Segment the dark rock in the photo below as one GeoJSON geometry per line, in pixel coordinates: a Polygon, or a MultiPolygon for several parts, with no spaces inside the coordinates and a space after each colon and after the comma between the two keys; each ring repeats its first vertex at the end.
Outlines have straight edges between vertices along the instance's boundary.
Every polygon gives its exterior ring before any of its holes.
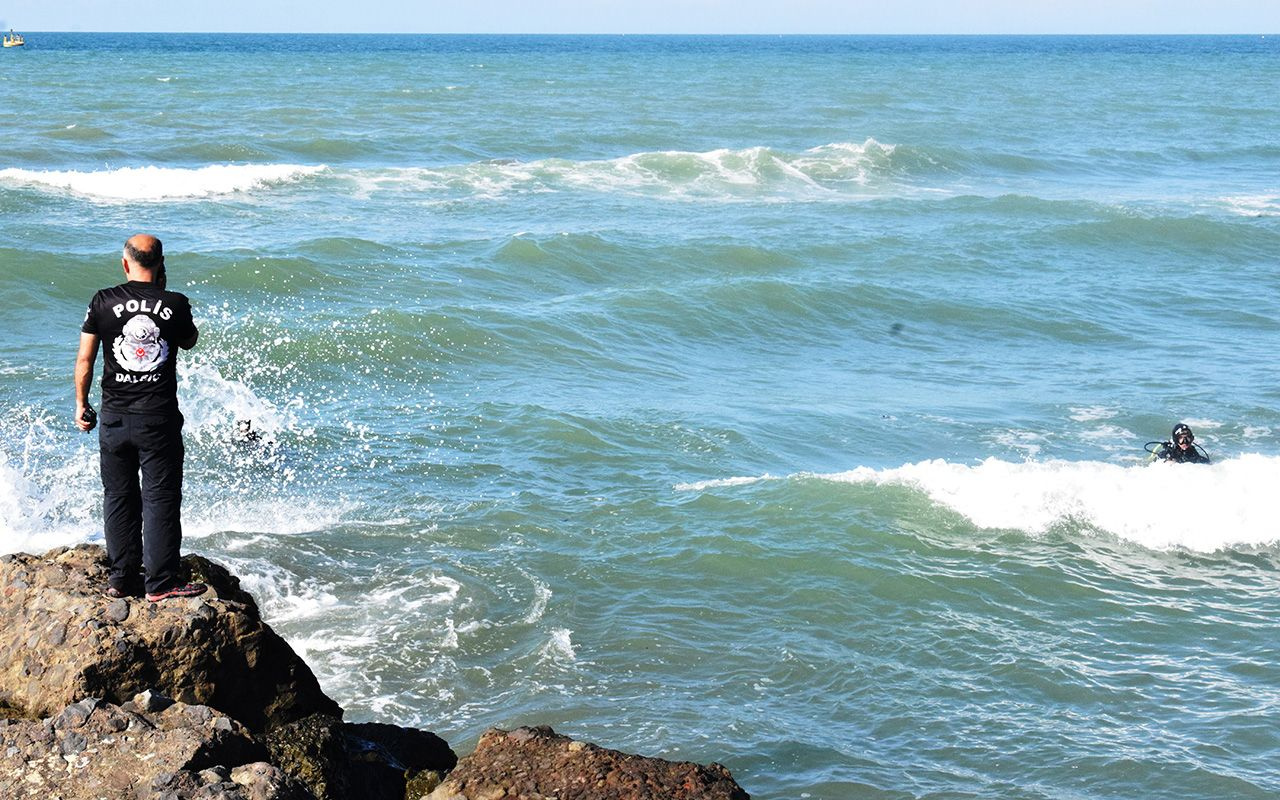
{"type": "Polygon", "coordinates": [[[363,753],[375,754],[376,758],[401,771],[413,774],[425,770],[447,773],[457,765],[457,756],[443,739],[431,732],[381,723],[346,723],[344,729],[349,743],[353,749],[363,753]]]}
{"type": "Polygon", "coordinates": [[[274,763],[308,787],[318,800],[339,800],[357,796],[364,800],[401,800],[406,797],[406,784],[423,774],[419,783],[434,786],[443,774],[457,764],[457,757],[443,740],[430,732],[377,723],[347,724],[334,717],[314,715],[296,723],[268,732],[266,739],[274,763]]]}
{"type": "Polygon", "coordinates": [[[61,739],[60,746],[60,750],[64,756],[69,756],[81,752],[87,748],[88,744],[88,740],[83,734],[76,732],[69,732],[61,739]]]}
{"type": "Polygon", "coordinates": [[[549,727],[538,727],[504,731],[492,728],[482,736],[474,753],[464,758],[444,782],[427,796],[428,800],[543,800],[554,797],[560,800],[749,800],[749,796],[733,779],[728,770],[719,764],[701,765],[626,754],[555,734],[549,727]]]}
{"type": "Polygon", "coordinates": [[[107,617],[116,622],[122,622],[127,618],[130,612],[130,607],[128,602],[123,599],[117,599],[112,601],[107,605],[106,612],[107,617]]]}
{"type": "Polygon", "coordinates": [[[101,595],[106,583],[105,553],[100,546],[84,545],[57,549],[39,557],[17,553],[0,564],[0,585],[11,587],[21,579],[28,588],[0,593],[0,616],[7,622],[0,632],[0,652],[12,654],[0,660],[0,702],[34,716],[46,716],[81,698],[97,696],[118,704],[151,687],[187,703],[213,706],[256,732],[289,723],[317,712],[341,717],[342,709],[322,692],[311,670],[260,617],[256,604],[227,570],[199,556],[183,557],[184,568],[211,587],[203,596],[151,604],[144,600],[111,600],[101,595]]]}
{"type": "Polygon", "coordinates": [[[89,698],[68,706],[56,717],[52,721],[53,727],[61,729],[77,728],[83,725],[97,706],[99,701],[95,698],[89,698]]]}
{"type": "Polygon", "coordinates": [[[437,784],[443,774],[457,765],[457,757],[443,740],[429,732],[378,723],[366,723],[357,725],[345,724],[344,730],[350,767],[349,784],[364,787],[368,797],[386,798],[390,800],[401,800],[406,797],[406,786],[409,780],[425,772],[435,776],[437,784]]]}
{"type": "Polygon", "coordinates": [[[280,767],[288,775],[305,785],[318,800],[341,800],[349,795],[347,755],[341,720],[327,715],[317,714],[273,730],[266,735],[266,744],[270,752],[272,762],[280,767]]]}

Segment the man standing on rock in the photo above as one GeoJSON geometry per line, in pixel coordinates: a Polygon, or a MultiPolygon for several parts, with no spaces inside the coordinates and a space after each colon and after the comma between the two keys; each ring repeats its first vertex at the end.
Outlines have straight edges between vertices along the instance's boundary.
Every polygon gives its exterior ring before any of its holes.
{"type": "Polygon", "coordinates": [[[82,328],[75,371],[76,425],[86,433],[99,424],[100,461],[104,495],[104,534],[109,563],[109,584],[104,593],[115,599],[145,593],[149,601],[200,595],[207,587],[180,581],[181,512],[184,447],[181,432],[184,420],[177,401],[176,348],[192,349],[199,338],[187,296],[167,290],[162,244],[154,235],[136,234],[125,243],[122,260],[126,283],[97,292],[91,301],[82,328]],[[88,402],[91,378],[100,342],[105,342],[100,421],[88,402]],[[145,565],[145,585],[139,572],[145,565]]]}

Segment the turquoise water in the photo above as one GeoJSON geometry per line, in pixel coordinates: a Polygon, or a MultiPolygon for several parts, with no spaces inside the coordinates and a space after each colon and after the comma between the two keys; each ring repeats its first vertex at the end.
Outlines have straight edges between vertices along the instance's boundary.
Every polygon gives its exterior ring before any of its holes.
{"type": "Polygon", "coordinates": [[[350,716],[428,727],[467,753],[485,727],[540,723],[610,747],[678,759],[724,762],[755,798],[1262,798],[1280,795],[1280,395],[1273,369],[1280,342],[1280,38],[482,37],[133,36],[35,33],[1,61],[0,132],[0,550],[34,550],[101,537],[95,443],[69,427],[75,335],[92,291],[117,281],[119,245],[137,229],[165,239],[171,284],[191,296],[203,337],[180,368],[188,435],[186,545],[233,567],[350,716]],[[1216,461],[1208,468],[1144,465],[1142,447],[1186,420],[1216,461]],[[232,441],[236,419],[250,419],[265,438],[253,448],[232,441]]]}

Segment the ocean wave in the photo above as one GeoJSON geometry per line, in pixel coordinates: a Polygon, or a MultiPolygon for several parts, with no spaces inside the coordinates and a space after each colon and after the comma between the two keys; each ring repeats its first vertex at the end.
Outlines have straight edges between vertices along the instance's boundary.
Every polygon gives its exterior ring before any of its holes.
{"type": "Polygon", "coordinates": [[[1040,536],[1065,522],[1088,526],[1151,549],[1181,548],[1208,553],[1231,547],[1270,546],[1280,541],[1275,521],[1280,512],[1280,501],[1272,489],[1280,479],[1280,457],[1246,454],[1202,466],[1165,464],[1123,465],[1093,461],[1074,462],[1053,460],[1016,463],[990,458],[975,465],[953,463],[937,459],[886,469],[864,467],[833,474],[796,473],[783,478],[766,475],[677,484],[675,490],[701,492],[775,481],[821,481],[876,486],[898,486],[923,493],[934,503],[959,514],[978,528],[1017,530],[1040,536]]]}
{"type": "Polygon", "coordinates": [[[107,130],[91,125],[82,125],[78,123],[72,123],[49,129],[43,133],[49,138],[73,141],[99,141],[114,138],[114,134],[107,130]]]}
{"type": "Polygon", "coordinates": [[[850,193],[874,192],[890,179],[907,171],[898,156],[897,146],[868,139],[861,143],[831,143],[799,152],[791,152],[760,146],[742,149],[720,149],[702,152],[684,151],[642,152],[606,160],[547,159],[529,162],[501,159],[438,167],[409,167],[359,171],[354,177],[364,193],[411,190],[450,196],[494,198],[509,194],[585,190],[697,199],[758,199],[762,196],[838,196],[850,193]]]}
{"type": "Polygon", "coordinates": [[[294,182],[328,170],[324,165],[266,164],[224,164],[193,168],[147,166],[95,171],[59,171],[10,168],[0,170],[0,182],[58,191],[101,201],[153,201],[195,199],[242,192],[294,182]]]}
{"type": "MultiPolygon", "coordinates": [[[[1201,214],[1199,209],[1151,210],[1128,207],[1105,209],[1095,218],[1070,223],[1044,234],[1047,239],[1072,247],[1096,247],[1115,252],[1136,248],[1156,248],[1165,253],[1181,252],[1201,257],[1221,258],[1223,253],[1254,255],[1268,259],[1274,251],[1276,235],[1265,227],[1232,217],[1201,214]]],[[[1246,213],[1235,207],[1232,212],[1239,216],[1267,216],[1264,208],[1246,213]]]]}

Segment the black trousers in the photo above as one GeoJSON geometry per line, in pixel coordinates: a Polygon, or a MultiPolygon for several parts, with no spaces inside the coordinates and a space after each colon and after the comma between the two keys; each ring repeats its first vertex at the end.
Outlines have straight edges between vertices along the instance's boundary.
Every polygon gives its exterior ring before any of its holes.
{"type": "Polygon", "coordinates": [[[104,489],[104,533],[109,563],[109,580],[112,586],[125,590],[135,590],[140,568],[145,567],[145,591],[158,593],[179,581],[181,532],[180,512],[185,449],[181,433],[183,416],[134,415],[102,411],[99,421],[101,475],[104,489]]]}

